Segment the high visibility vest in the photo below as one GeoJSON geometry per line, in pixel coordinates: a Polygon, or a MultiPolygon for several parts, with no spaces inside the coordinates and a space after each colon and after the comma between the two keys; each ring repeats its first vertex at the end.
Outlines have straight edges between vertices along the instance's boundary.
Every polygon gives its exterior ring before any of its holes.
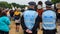
{"type": "Polygon", "coordinates": [[[30,10],[28,10],[23,13],[24,19],[25,24],[27,28],[31,30],[33,27],[35,23],[36,17],[37,19],[38,13],[36,11],[30,10]]]}
{"type": "Polygon", "coordinates": [[[56,13],[55,12],[51,10],[46,10],[48,11],[43,12],[42,17],[42,21],[43,25],[42,23],[43,29],[48,30],[52,30],[56,28],[56,13]]]}

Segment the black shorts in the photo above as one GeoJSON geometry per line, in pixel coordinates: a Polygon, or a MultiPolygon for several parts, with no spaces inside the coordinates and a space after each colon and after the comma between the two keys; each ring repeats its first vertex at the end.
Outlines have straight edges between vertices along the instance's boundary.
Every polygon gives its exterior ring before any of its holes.
{"type": "Polygon", "coordinates": [[[19,23],[14,23],[16,24],[16,26],[21,24],[19,23]]]}

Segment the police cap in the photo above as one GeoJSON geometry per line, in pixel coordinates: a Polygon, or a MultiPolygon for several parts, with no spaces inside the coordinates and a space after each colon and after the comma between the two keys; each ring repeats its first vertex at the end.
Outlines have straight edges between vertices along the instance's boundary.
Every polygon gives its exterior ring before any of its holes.
{"type": "Polygon", "coordinates": [[[36,3],[34,2],[30,2],[27,4],[31,5],[36,6],[36,3]]]}
{"type": "Polygon", "coordinates": [[[46,1],[45,3],[46,5],[51,6],[53,3],[49,1],[46,1]]]}

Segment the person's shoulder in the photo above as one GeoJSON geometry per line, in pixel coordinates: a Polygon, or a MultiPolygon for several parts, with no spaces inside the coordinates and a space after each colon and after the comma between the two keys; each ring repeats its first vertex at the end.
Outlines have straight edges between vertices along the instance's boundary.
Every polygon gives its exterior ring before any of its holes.
{"type": "Polygon", "coordinates": [[[2,16],[1,19],[2,20],[6,20],[8,18],[6,16],[2,16]]]}
{"type": "Polygon", "coordinates": [[[46,11],[48,10],[43,10],[46,11]]]}
{"type": "Polygon", "coordinates": [[[54,11],[55,13],[55,10],[44,10],[44,12],[49,11],[54,11]]]}
{"type": "Polygon", "coordinates": [[[43,14],[52,13],[57,13],[53,10],[45,10],[43,13],[43,14]]]}
{"type": "Polygon", "coordinates": [[[55,10],[50,10],[50,11],[55,13],[55,10]]]}
{"type": "Polygon", "coordinates": [[[8,17],[6,16],[2,16],[3,19],[8,19],[8,17]]]}
{"type": "Polygon", "coordinates": [[[22,13],[27,12],[30,10],[26,10],[22,13]]]}
{"type": "Polygon", "coordinates": [[[44,10],[43,13],[44,13],[48,10],[44,10]]]}
{"type": "Polygon", "coordinates": [[[29,11],[27,10],[26,10],[21,14],[23,15],[29,11]]]}
{"type": "Polygon", "coordinates": [[[31,10],[26,10],[22,13],[26,13],[31,12],[31,10]]]}

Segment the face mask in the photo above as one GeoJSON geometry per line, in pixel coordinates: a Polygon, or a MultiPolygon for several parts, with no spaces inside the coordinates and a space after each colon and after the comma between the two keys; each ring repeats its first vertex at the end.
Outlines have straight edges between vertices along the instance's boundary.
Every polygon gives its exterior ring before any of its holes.
{"type": "Polygon", "coordinates": [[[43,7],[40,5],[38,5],[37,8],[40,9],[43,7]]]}

